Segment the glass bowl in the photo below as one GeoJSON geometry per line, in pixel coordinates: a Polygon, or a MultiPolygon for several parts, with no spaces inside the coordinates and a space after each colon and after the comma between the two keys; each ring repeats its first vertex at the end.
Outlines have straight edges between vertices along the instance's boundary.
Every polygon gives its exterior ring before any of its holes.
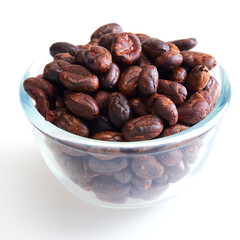
{"type": "Polygon", "coordinates": [[[153,205],[169,199],[181,191],[191,180],[195,176],[199,173],[206,161],[215,139],[219,126],[220,122],[226,111],[229,105],[231,94],[230,83],[225,71],[221,65],[216,66],[211,72],[211,75],[215,77],[220,85],[220,93],[218,101],[208,116],[203,120],[186,130],[177,134],[162,138],[152,140],[137,142],[111,142],[95,140],[74,135],[59,128],[44,119],[35,108],[34,101],[28,96],[23,87],[23,81],[27,78],[41,74],[44,67],[47,63],[51,61],[51,57],[43,57],[36,60],[25,73],[20,85],[20,100],[24,111],[32,126],[32,129],[42,155],[47,165],[63,186],[79,198],[89,203],[100,206],[116,208],[139,208],[153,205]]]}

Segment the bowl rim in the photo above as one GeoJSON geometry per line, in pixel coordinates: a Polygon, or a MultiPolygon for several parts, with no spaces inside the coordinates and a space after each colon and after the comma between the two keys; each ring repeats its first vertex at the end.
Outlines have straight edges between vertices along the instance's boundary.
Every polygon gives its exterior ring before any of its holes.
{"type": "Polygon", "coordinates": [[[209,130],[217,124],[222,118],[226,111],[229,106],[231,97],[231,87],[229,79],[227,74],[222,65],[218,63],[216,67],[210,71],[212,76],[216,78],[220,86],[220,92],[218,100],[216,104],[207,117],[196,124],[185,130],[179,133],[172,135],[166,137],[142,141],[128,142],[115,142],[105,141],[82,137],[77,135],[75,135],[57,127],[44,119],[42,115],[35,109],[34,103],[30,96],[26,93],[23,87],[23,83],[25,79],[31,77],[30,74],[33,68],[39,67],[36,69],[40,70],[39,63],[42,64],[42,68],[47,64],[46,57],[40,57],[36,59],[29,67],[26,71],[20,83],[19,93],[20,99],[21,104],[26,116],[33,126],[49,136],[54,139],[63,140],[66,144],[66,142],[83,145],[96,147],[109,148],[115,148],[128,149],[137,148],[156,147],[160,147],[177,143],[191,139],[201,135],[209,130]],[[45,60],[42,63],[42,58],[45,60]],[[217,73],[219,75],[216,77],[217,73]]]}

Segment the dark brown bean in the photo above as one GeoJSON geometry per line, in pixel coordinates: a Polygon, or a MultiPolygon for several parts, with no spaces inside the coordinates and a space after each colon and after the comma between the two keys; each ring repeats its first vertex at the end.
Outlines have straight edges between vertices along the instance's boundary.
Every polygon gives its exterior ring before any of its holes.
{"type": "Polygon", "coordinates": [[[173,52],[177,54],[181,53],[180,52],[179,48],[174,44],[169,42],[167,42],[167,43],[169,47],[169,52],[173,52]]]}
{"type": "Polygon", "coordinates": [[[181,51],[181,56],[182,54],[183,58],[182,66],[187,67],[191,69],[197,66],[198,65],[204,65],[210,70],[215,67],[217,63],[216,62],[215,58],[208,54],[203,53],[199,52],[189,51],[181,51]]]}
{"type": "Polygon", "coordinates": [[[182,124],[176,124],[174,125],[173,125],[169,127],[164,129],[161,134],[161,137],[164,137],[172,135],[183,131],[189,128],[190,127],[182,124]]]}
{"type": "MultiPolygon", "coordinates": [[[[107,116],[103,115],[99,115],[99,117],[95,119],[91,120],[90,119],[87,123],[90,129],[91,135],[95,135],[97,133],[105,131],[113,131],[117,130],[115,128],[110,122],[107,116]]],[[[101,140],[105,140],[103,139],[98,139],[101,140]]]]}
{"type": "Polygon", "coordinates": [[[148,105],[150,108],[152,113],[154,113],[166,120],[168,121],[169,125],[173,125],[177,123],[178,119],[178,112],[176,106],[171,99],[161,94],[153,94],[148,100],[148,105]]]}
{"type": "Polygon", "coordinates": [[[113,176],[118,182],[122,183],[126,183],[130,181],[132,177],[132,172],[130,168],[129,167],[122,169],[123,170],[117,172],[113,172],[113,176]]]}
{"type": "Polygon", "coordinates": [[[197,44],[197,39],[195,38],[189,38],[185,39],[182,39],[176,40],[169,42],[174,44],[181,50],[179,51],[189,50],[196,46],[197,44]]]}
{"type": "Polygon", "coordinates": [[[109,101],[108,110],[108,114],[109,118],[112,123],[112,124],[118,128],[122,127],[122,125],[130,119],[131,115],[131,110],[127,99],[122,94],[118,92],[115,92],[111,94],[109,101]]]}
{"type": "Polygon", "coordinates": [[[59,84],[60,82],[60,76],[61,72],[70,64],[68,62],[61,60],[55,60],[46,65],[43,71],[43,77],[51,82],[59,84]]]}
{"type": "Polygon", "coordinates": [[[112,131],[102,131],[97,133],[91,137],[93,139],[106,141],[123,142],[124,140],[124,139],[121,133],[120,132],[112,131]]]}
{"type": "Polygon", "coordinates": [[[122,74],[118,83],[118,87],[119,91],[120,92],[127,97],[134,97],[137,93],[137,84],[139,75],[142,70],[142,68],[138,66],[132,66],[128,68],[122,73],[122,74]]]}
{"type": "Polygon", "coordinates": [[[207,116],[210,111],[210,109],[209,105],[206,100],[202,98],[203,99],[194,99],[186,101],[180,105],[178,107],[179,122],[184,124],[188,124],[192,125],[197,123],[202,120],[207,116]]]}
{"type": "Polygon", "coordinates": [[[121,33],[123,31],[120,25],[116,23],[108,23],[110,24],[106,24],[100,27],[96,30],[94,32],[91,36],[91,40],[96,38],[100,38],[103,35],[113,33],[121,33]]]}
{"type": "Polygon", "coordinates": [[[148,107],[146,103],[143,99],[138,98],[134,98],[134,99],[129,100],[129,103],[131,108],[133,112],[136,116],[142,116],[150,114],[149,108],[148,107]]]}
{"type": "Polygon", "coordinates": [[[141,72],[140,72],[137,84],[138,88],[138,91],[141,96],[149,96],[157,92],[158,84],[158,80],[159,76],[157,68],[153,65],[148,65],[144,67],[143,67],[141,72]]]}
{"type": "Polygon", "coordinates": [[[23,83],[23,87],[30,97],[34,98],[33,91],[34,90],[37,88],[41,89],[48,95],[49,99],[54,99],[56,94],[56,88],[53,84],[42,78],[38,78],[32,77],[31,78],[27,78],[23,83]]]}
{"type": "Polygon", "coordinates": [[[139,177],[145,179],[153,179],[158,178],[163,175],[164,169],[163,165],[157,161],[153,155],[138,155],[140,156],[133,157],[131,163],[131,167],[134,173],[139,177]]]}
{"type": "Polygon", "coordinates": [[[143,67],[147,65],[153,65],[153,62],[148,58],[146,54],[142,53],[140,58],[138,62],[138,63],[140,67],[143,67]]]}
{"type": "Polygon", "coordinates": [[[187,90],[183,85],[176,82],[162,79],[159,79],[158,84],[158,90],[157,92],[164,95],[173,101],[176,105],[184,102],[187,96],[187,90]]]}
{"type": "Polygon", "coordinates": [[[109,33],[111,34],[107,34],[103,35],[99,38],[98,45],[104,47],[110,51],[111,51],[111,47],[114,39],[117,34],[118,33],[109,33]]]}
{"type": "Polygon", "coordinates": [[[100,160],[94,157],[90,157],[88,163],[89,168],[96,172],[101,173],[117,172],[127,167],[129,163],[129,161],[127,158],[121,157],[106,161],[100,160]]]}
{"type": "Polygon", "coordinates": [[[90,168],[88,165],[88,160],[86,157],[83,161],[83,168],[87,176],[89,176],[91,178],[96,177],[100,175],[101,174],[94,171],[91,169],[90,168]]]}
{"type": "Polygon", "coordinates": [[[138,188],[143,190],[146,189],[150,188],[150,187],[152,183],[152,179],[144,179],[139,177],[135,175],[133,175],[131,179],[131,181],[135,187],[136,186],[138,188]]]}
{"type": "Polygon", "coordinates": [[[71,64],[75,63],[75,59],[71,54],[67,53],[59,53],[54,56],[54,60],[62,60],[67,62],[71,64]]]}
{"type": "Polygon", "coordinates": [[[120,71],[118,67],[115,63],[112,63],[111,67],[110,68],[100,79],[100,83],[103,88],[110,91],[114,89],[117,85],[120,75],[120,71]]]}
{"type": "Polygon", "coordinates": [[[207,91],[211,94],[211,95],[213,99],[213,105],[214,107],[219,97],[220,91],[220,87],[216,79],[212,76],[210,76],[210,78],[205,88],[203,89],[207,91]]]}
{"type": "Polygon", "coordinates": [[[179,53],[172,52],[168,51],[170,52],[161,52],[158,56],[155,61],[155,65],[160,69],[163,70],[167,70],[171,68],[179,67],[182,63],[183,59],[182,55],[179,53]]]}
{"type": "Polygon", "coordinates": [[[69,65],[61,72],[60,76],[60,80],[62,84],[66,87],[71,90],[84,92],[85,93],[89,93],[94,92],[98,89],[99,85],[99,81],[97,77],[98,76],[93,75],[88,69],[80,65],[69,65]]]}
{"type": "Polygon", "coordinates": [[[99,91],[95,96],[94,98],[97,103],[98,107],[99,107],[100,113],[107,113],[108,111],[108,106],[109,100],[111,93],[104,91],[99,91]]]}
{"type": "Polygon", "coordinates": [[[147,115],[136,118],[134,118],[125,123],[122,129],[122,133],[125,139],[129,141],[138,141],[149,140],[155,138],[160,135],[160,134],[163,129],[163,122],[157,115],[152,114],[148,115],[147,115]]]}
{"type": "Polygon", "coordinates": [[[97,73],[101,73],[105,72],[109,70],[112,64],[112,56],[110,52],[106,49],[104,47],[98,46],[94,46],[87,49],[82,49],[77,52],[76,55],[75,59],[77,63],[85,65],[86,67],[92,71],[97,73]]]}
{"type": "Polygon", "coordinates": [[[117,35],[114,39],[111,50],[113,57],[113,59],[117,61],[118,62],[125,64],[133,64],[138,61],[141,55],[142,47],[139,39],[135,34],[131,33],[128,33],[124,32],[126,33],[121,33],[117,35]]]}
{"type": "Polygon", "coordinates": [[[206,66],[202,65],[196,65],[198,66],[194,67],[188,75],[186,83],[186,86],[189,92],[195,92],[199,90],[201,90],[206,86],[208,82],[210,77],[210,73],[208,68],[206,66]]]}
{"type": "Polygon", "coordinates": [[[169,47],[167,43],[162,41],[162,40],[155,38],[149,38],[145,40],[142,45],[143,49],[143,50],[148,56],[153,57],[157,57],[161,52],[165,52],[169,51],[169,47]]]}
{"type": "Polygon", "coordinates": [[[187,76],[187,72],[185,68],[181,67],[177,67],[175,68],[169,69],[166,74],[167,78],[167,79],[177,82],[181,84],[185,84],[185,83],[187,76]]]}
{"type": "Polygon", "coordinates": [[[151,37],[147,35],[142,33],[139,33],[135,35],[139,38],[139,39],[141,43],[142,45],[144,41],[150,38],[151,37]]]}
{"type": "Polygon", "coordinates": [[[53,55],[53,58],[56,54],[61,53],[68,53],[72,55],[73,57],[78,49],[78,47],[72,44],[65,42],[57,42],[51,45],[49,50],[52,57],[53,55]]]}
{"type": "Polygon", "coordinates": [[[166,167],[170,167],[175,165],[178,164],[178,161],[183,159],[183,155],[181,151],[182,150],[176,149],[174,150],[173,150],[166,152],[160,153],[157,157],[157,158],[164,167],[164,168],[166,167]]]}
{"type": "Polygon", "coordinates": [[[32,93],[33,94],[36,105],[35,106],[39,113],[45,118],[46,114],[49,110],[50,109],[50,105],[48,95],[41,89],[39,88],[37,88],[33,90],[32,93]]]}
{"type": "Polygon", "coordinates": [[[213,106],[214,103],[211,95],[208,91],[204,90],[200,90],[198,91],[191,95],[192,96],[188,99],[200,99],[202,98],[206,100],[209,105],[210,109],[210,111],[212,110],[213,106]]]}
{"type": "Polygon", "coordinates": [[[66,95],[65,98],[65,104],[68,110],[72,113],[84,119],[89,120],[96,118],[99,116],[99,109],[95,100],[89,95],[80,92],[78,93],[71,93],[66,95]]]}
{"type": "Polygon", "coordinates": [[[56,125],[60,128],[71,133],[81,136],[86,137],[88,137],[89,133],[89,131],[88,127],[85,122],[84,122],[78,118],[77,119],[74,115],[66,113],[64,113],[60,115],[56,122],[56,125]]]}
{"type": "Polygon", "coordinates": [[[45,120],[48,121],[49,121],[56,125],[56,122],[63,113],[67,113],[67,109],[65,108],[57,108],[59,109],[52,110],[47,112],[46,115],[45,120]]]}

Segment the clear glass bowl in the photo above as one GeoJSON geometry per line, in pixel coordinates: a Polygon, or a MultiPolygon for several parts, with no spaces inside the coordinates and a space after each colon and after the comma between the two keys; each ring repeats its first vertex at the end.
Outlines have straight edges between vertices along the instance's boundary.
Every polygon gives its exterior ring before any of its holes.
{"type": "Polygon", "coordinates": [[[38,112],[35,108],[33,100],[28,96],[23,87],[23,82],[26,78],[36,76],[42,72],[44,66],[51,61],[51,58],[44,57],[36,60],[25,73],[20,85],[20,100],[24,111],[32,126],[33,132],[38,144],[41,153],[49,168],[65,188],[84,201],[100,206],[116,208],[139,208],[153,205],[166,200],[174,196],[181,191],[202,168],[206,161],[215,139],[219,124],[227,109],[230,101],[231,91],[229,80],[222,66],[218,65],[211,71],[211,75],[217,79],[221,87],[219,98],[217,103],[210,113],[205,119],[186,130],[177,134],[163,138],[139,142],[111,142],[95,140],[74,135],[61,129],[46,121],[38,112]],[[148,175],[147,179],[140,178],[146,171],[148,175]],[[153,176],[153,180],[149,180],[149,174],[153,176]],[[164,172],[162,167],[164,164],[164,172]]]}

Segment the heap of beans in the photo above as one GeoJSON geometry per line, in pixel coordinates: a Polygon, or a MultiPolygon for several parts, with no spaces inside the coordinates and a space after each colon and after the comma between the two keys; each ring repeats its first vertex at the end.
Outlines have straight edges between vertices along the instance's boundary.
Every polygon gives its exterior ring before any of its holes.
{"type": "Polygon", "coordinates": [[[26,79],[23,84],[26,91],[36,101],[36,108],[43,117],[58,127],[74,134],[99,140],[114,141],[140,141],[153,139],[177,133],[197,123],[206,117],[215,105],[219,95],[219,86],[215,78],[210,75],[210,70],[215,67],[216,61],[212,56],[204,53],[188,51],[197,44],[197,39],[191,38],[165,42],[157,38],[153,38],[145,34],[136,34],[123,31],[121,26],[115,23],[110,23],[100,27],[92,34],[90,42],[85,45],[75,45],[65,42],[57,42],[51,45],[50,52],[54,59],[44,67],[43,74],[26,79]]]}

